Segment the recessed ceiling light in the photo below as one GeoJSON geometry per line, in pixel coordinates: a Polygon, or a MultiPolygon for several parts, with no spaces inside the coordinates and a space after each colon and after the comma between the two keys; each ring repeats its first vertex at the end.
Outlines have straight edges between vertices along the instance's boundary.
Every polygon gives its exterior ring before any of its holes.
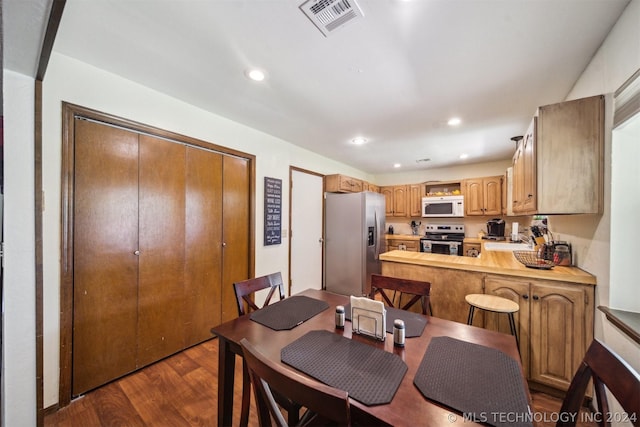
{"type": "Polygon", "coordinates": [[[456,126],[460,124],[461,123],[461,119],[456,117],[452,118],[446,123],[451,126],[456,126]]]}
{"type": "Polygon", "coordinates": [[[400,168],[401,166],[401,164],[400,163],[396,163],[392,166],[395,168],[400,168]]]}
{"type": "Polygon", "coordinates": [[[459,158],[462,159],[466,159],[470,156],[468,154],[464,153],[460,155],[459,158]]]}
{"type": "Polygon", "coordinates": [[[352,144],[357,145],[362,145],[368,142],[368,141],[366,138],[362,137],[356,137],[351,140],[351,142],[352,144]]]}
{"type": "Polygon", "coordinates": [[[247,69],[244,74],[250,79],[256,81],[262,81],[264,80],[266,76],[265,72],[259,69],[255,68],[251,69],[247,69]]]}

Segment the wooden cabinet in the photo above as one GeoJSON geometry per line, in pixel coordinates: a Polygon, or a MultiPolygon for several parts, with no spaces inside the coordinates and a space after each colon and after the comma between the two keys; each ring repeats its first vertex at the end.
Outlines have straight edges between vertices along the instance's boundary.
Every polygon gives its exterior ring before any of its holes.
{"type": "Polygon", "coordinates": [[[464,256],[474,257],[478,257],[480,255],[481,251],[481,243],[475,243],[463,242],[463,252],[464,256]]]}
{"type": "Polygon", "coordinates": [[[362,180],[339,174],[325,176],[325,191],[330,192],[338,193],[353,192],[359,192],[363,191],[363,182],[362,180]]]}
{"type": "Polygon", "coordinates": [[[536,150],[537,118],[534,117],[526,133],[523,138],[519,143],[513,158],[513,184],[512,209],[514,214],[529,214],[536,213],[536,194],[537,189],[536,182],[537,171],[536,166],[536,150]]]}
{"type": "Polygon", "coordinates": [[[380,188],[380,192],[385,196],[386,216],[401,217],[408,217],[408,185],[401,185],[399,186],[388,186],[380,188]]]}
{"type": "Polygon", "coordinates": [[[419,250],[419,240],[410,240],[398,238],[399,239],[393,238],[387,238],[387,251],[396,250],[402,250],[418,252],[419,250]]]}
{"type": "MultiPolygon", "coordinates": [[[[573,376],[580,363],[593,336],[594,297],[595,293],[594,287],[589,285],[570,284],[538,280],[525,280],[488,275],[485,279],[485,293],[505,297],[520,304],[520,311],[515,315],[520,344],[522,362],[528,380],[561,390],[567,390],[573,376]]],[[[491,313],[485,313],[485,327],[509,333],[507,316],[491,313]]]]}
{"type": "Polygon", "coordinates": [[[465,180],[464,184],[465,190],[465,214],[469,216],[482,215],[501,215],[502,211],[502,188],[503,176],[494,176],[492,177],[485,177],[465,180]]]}
{"type": "Polygon", "coordinates": [[[602,212],[603,199],[604,127],[604,95],[591,97],[540,107],[525,136],[520,142],[513,159],[514,184],[513,191],[513,214],[594,214],[602,212]]]}
{"type": "Polygon", "coordinates": [[[409,217],[422,217],[422,198],[424,195],[423,185],[419,184],[408,185],[409,200],[408,211],[409,217]]]}
{"type": "Polygon", "coordinates": [[[367,191],[379,193],[380,191],[380,187],[370,183],[363,181],[363,190],[361,191],[367,191]]]}

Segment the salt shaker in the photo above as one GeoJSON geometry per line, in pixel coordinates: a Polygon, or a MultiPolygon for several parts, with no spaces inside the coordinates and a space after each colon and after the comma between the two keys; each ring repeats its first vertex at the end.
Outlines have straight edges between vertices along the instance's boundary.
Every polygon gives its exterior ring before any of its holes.
{"type": "Polygon", "coordinates": [[[405,343],[405,326],[404,321],[400,319],[394,320],[393,332],[394,342],[394,346],[400,347],[404,347],[405,343]]]}
{"type": "Polygon", "coordinates": [[[344,306],[340,305],[339,305],[337,306],[336,307],[335,318],[335,322],[336,328],[340,329],[344,329],[345,321],[345,310],[344,306]]]}

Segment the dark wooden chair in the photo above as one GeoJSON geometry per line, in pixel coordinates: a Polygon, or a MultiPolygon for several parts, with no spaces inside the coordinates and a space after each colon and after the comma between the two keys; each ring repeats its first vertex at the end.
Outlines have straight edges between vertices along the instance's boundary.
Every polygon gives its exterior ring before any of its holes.
{"type": "Polygon", "coordinates": [[[283,427],[291,425],[286,422],[274,398],[274,393],[285,394],[293,396],[303,405],[306,410],[297,425],[327,425],[327,421],[332,421],[341,426],[351,426],[350,406],[348,393],[303,376],[294,371],[277,364],[270,360],[261,353],[245,338],[241,340],[241,344],[253,386],[260,427],[271,427],[273,418],[276,426],[283,427]]]}
{"type": "Polygon", "coordinates": [[[430,290],[431,284],[428,282],[384,276],[376,274],[372,274],[371,279],[371,291],[369,297],[375,300],[377,293],[381,296],[386,305],[404,310],[408,310],[419,301],[421,301],[421,310],[423,315],[431,314],[430,299],[430,290]],[[411,299],[403,305],[402,298],[402,294],[407,294],[412,295],[411,299]],[[401,293],[400,297],[396,298],[397,291],[401,293]],[[390,294],[389,291],[393,291],[393,295],[390,294]]]}
{"type": "Polygon", "coordinates": [[[611,421],[617,422],[620,414],[611,413],[605,392],[605,386],[617,400],[627,414],[627,418],[636,426],[640,426],[640,375],[615,353],[599,341],[594,340],[588,349],[584,358],[572,380],[562,405],[557,426],[575,426],[579,419],[579,412],[584,400],[585,393],[591,379],[593,379],[599,413],[596,418],[600,426],[609,426],[611,421]]]}
{"type": "MultiPolygon", "coordinates": [[[[269,289],[264,301],[263,307],[268,305],[276,294],[279,296],[279,301],[285,298],[283,280],[280,272],[276,272],[271,274],[234,283],[234,290],[236,297],[237,307],[239,316],[242,316],[260,308],[255,302],[254,294],[260,290],[269,289]]],[[[250,404],[250,380],[245,359],[243,361],[243,390],[242,394],[240,426],[247,427],[248,423],[250,404]]],[[[299,414],[301,406],[295,402],[283,396],[277,396],[279,404],[287,411],[289,422],[294,425],[299,421],[299,414]]]]}

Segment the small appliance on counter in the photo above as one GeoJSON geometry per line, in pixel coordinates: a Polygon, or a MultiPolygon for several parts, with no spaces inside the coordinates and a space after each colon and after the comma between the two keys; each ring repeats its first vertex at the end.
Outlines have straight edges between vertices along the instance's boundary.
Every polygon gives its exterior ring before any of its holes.
{"type": "Polygon", "coordinates": [[[487,234],[482,238],[490,240],[506,240],[505,235],[505,221],[499,218],[495,218],[487,221],[487,234]]]}
{"type": "Polygon", "coordinates": [[[547,242],[540,246],[538,253],[538,257],[552,262],[556,265],[563,266],[572,266],[572,259],[571,244],[564,241],[553,241],[551,242],[547,242]]]}

